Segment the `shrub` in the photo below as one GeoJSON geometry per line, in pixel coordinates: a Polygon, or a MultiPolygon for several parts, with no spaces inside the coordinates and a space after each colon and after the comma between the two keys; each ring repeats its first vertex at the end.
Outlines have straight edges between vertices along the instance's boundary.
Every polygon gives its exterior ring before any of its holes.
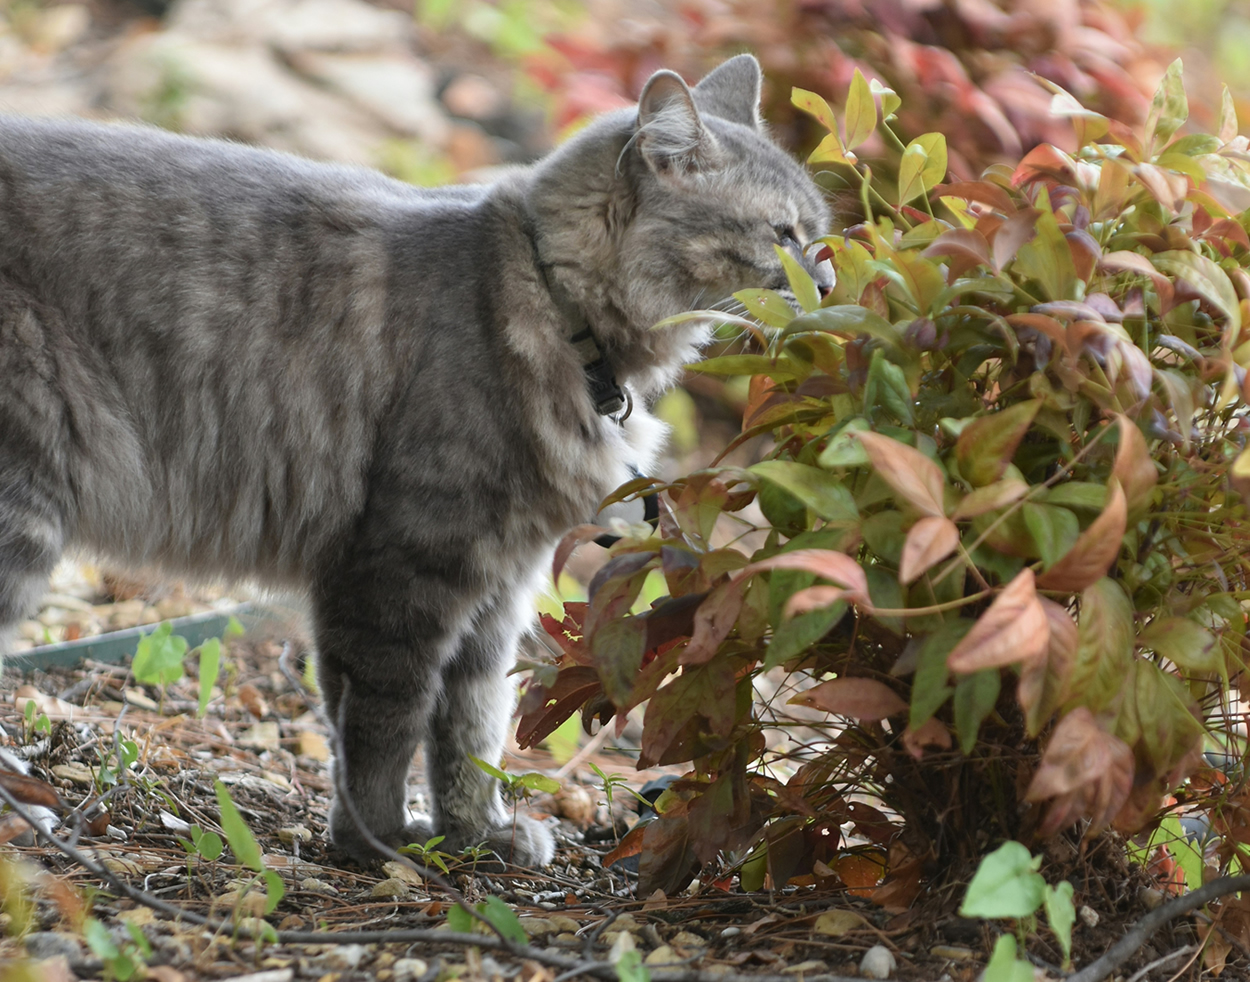
{"type": "MultiPolygon", "coordinates": [[[[1250,800],[1199,752],[1208,739],[1239,761],[1244,748],[1228,722],[1230,686],[1244,686],[1246,569],[1241,540],[1250,453],[1245,447],[1250,331],[1249,155],[1227,98],[1217,135],[1177,135],[1188,114],[1178,61],[1165,76],[1144,127],[1135,130],[1088,110],[1055,86],[1053,110],[1076,125],[1076,154],[1042,144],[1012,168],[992,165],[979,180],[947,183],[942,136],[919,136],[898,157],[896,186],[877,182],[853,151],[875,131],[890,145],[897,95],[857,76],[839,127],[823,98],[796,89],[793,99],[828,132],[811,160],[856,185],[868,220],[822,242],[837,271],[837,288],[821,302],[802,270],[792,269],[793,298],[755,289],[736,295],[750,317],[715,315],[734,339],[694,371],[751,378],[739,442],[769,433],[767,458],[748,468],[713,466],[665,486],[659,533],[643,528],[614,546],[583,604],[566,604],[564,620],[544,619],[563,656],[537,671],[523,702],[522,743],[538,741],[580,708],[587,723],[646,704],[639,765],[689,763],[689,771],[659,802],[660,818],[630,835],[641,852],[641,891],[679,889],[701,864],[737,863],[744,886],[841,883],[889,907],[906,907],[925,880],[961,874],[995,841],[1045,839],[1079,822],[1086,835],[1158,825],[1165,797],[1212,813],[1220,865],[1234,864],[1250,800]],[[662,572],[668,593],[642,613],[630,612],[650,571],[662,572]],[[809,710],[798,722],[780,704],[785,697],[809,710]]],[[[591,532],[581,530],[558,549],[557,566],[591,532]]],[[[617,491],[621,498],[656,483],[642,480],[617,491]]]]}

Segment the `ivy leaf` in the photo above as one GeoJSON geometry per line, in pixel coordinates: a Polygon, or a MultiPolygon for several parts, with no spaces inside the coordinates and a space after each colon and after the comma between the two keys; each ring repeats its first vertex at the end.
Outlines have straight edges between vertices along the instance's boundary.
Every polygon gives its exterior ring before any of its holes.
{"type": "Polygon", "coordinates": [[[844,123],[846,134],[845,148],[851,151],[871,136],[877,126],[877,114],[876,105],[869,84],[860,70],[855,68],[850,86],[844,123]]]}
{"type": "Polygon", "coordinates": [[[1026,847],[1018,842],[1010,840],[983,858],[969,885],[958,914],[964,917],[995,918],[1023,918],[1031,915],[1043,904],[1046,886],[1045,880],[1037,871],[1041,866],[1042,856],[1032,857],[1026,847]]]}

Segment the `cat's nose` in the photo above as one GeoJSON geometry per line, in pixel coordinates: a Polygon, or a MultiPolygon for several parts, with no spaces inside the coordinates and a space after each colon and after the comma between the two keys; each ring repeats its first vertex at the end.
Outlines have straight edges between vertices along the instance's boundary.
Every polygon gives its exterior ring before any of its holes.
{"type": "Polygon", "coordinates": [[[822,300],[832,292],[835,282],[833,266],[829,259],[824,259],[815,265],[813,276],[814,283],[822,300]]]}

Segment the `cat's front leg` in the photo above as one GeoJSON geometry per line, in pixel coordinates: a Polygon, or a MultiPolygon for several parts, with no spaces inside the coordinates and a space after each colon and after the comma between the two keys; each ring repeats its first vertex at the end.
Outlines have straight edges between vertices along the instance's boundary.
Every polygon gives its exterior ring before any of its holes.
{"type": "Polygon", "coordinates": [[[454,658],[444,667],[441,687],[430,728],[426,751],[427,776],[434,801],[435,832],[446,837],[440,848],[451,852],[482,844],[505,861],[531,868],[548,864],[554,855],[554,842],[548,829],[533,819],[504,806],[498,782],[478,767],[470,757],[498,765],[515,706],[515,686],[506,674],[514,662],[522,605],[513,600],[491,607],[466,634],[454,658]]]}

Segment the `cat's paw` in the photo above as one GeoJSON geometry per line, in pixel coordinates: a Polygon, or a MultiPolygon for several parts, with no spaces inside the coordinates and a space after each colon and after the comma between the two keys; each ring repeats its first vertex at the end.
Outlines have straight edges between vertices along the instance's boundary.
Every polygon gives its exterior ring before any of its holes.
{"type": "Polygon", "coordinates": [[[484,830],[441,830],[446,836],[446,841],[439,846],[445,851],[455,852],[474,847],[483,847],[493,853],[505,862],[521,867],[534,868],[548,865],[554,856],[555,844],[551,832],[540,822],[525,816],[516,816],[514,820],[505,825],[484,830]]]}

